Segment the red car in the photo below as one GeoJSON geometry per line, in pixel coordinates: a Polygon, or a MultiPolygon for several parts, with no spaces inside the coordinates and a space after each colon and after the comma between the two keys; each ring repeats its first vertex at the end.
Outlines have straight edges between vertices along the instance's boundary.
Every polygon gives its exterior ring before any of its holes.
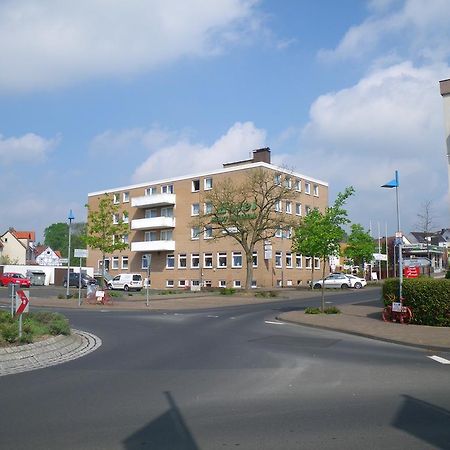
{"type": "Polygon", "coordinates": [[[15,284],[20,286],[21,287],[28,287],[28,289],[31,285],[31,282],[29,278],[26,278],[23,274],[17,273],[7,272],[0,275],[0,286],[6,286],[11,284],[15,284]]]}

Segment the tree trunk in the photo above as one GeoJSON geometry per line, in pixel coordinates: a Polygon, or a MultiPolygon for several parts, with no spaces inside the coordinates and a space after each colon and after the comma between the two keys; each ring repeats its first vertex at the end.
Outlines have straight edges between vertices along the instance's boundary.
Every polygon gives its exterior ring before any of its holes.
{"type": "Polygon", "coordinates": [[[314,259],[315,258],[311,257],[311,289],[314,289],[314,259]]]}
{"type": "Polygon", "coordinates": [[[100,288],[102,289],[104,288],[105,270],[105,255],[102,251],[102,276],[100,282],[100,288]]]}
{"type": "Polygon", "coordinates": [[[253,276],[253,250],[254,249],[250,250],[246,253],[246,280],[245,287],[247,290],[251,289],[253,276]]]}
{"type": "Polygon", "coordinates": [[[321,310],[323,314],[325,307],[324,295],[325,289],[325,256],[323,259],[322,279],[322,287],[321,306],[321,310]]]}

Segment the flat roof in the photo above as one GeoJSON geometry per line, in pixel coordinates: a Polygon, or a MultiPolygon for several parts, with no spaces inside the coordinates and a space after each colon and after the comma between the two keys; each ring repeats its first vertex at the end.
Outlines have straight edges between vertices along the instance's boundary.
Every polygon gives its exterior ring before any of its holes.
{"type": "Polygon", "coordinates": [[[440,83],[440,92],[442,96],[450,94],[450,79],[445,79],[447,80],[442,80],[438,83],[440,83]]]}
{"type": "Polygon", "coordinates": [[[159,184],[165,184],[177,181],[185,180],[193,178],[198,178],[213,175],[232,172],[249,169],[249,168],[262,167],[270,169],[294,176],[315,183],[323,185],[328,187],[328,183],[324,181],[278,167],[274,165],[262,162],[253,162],[253,163],[235,166],[197,174],[186,175],[182,176],[151,181],[125,186],[107,189],[90,193],[88,193],[88,197],[125,190],[129,190],[159,184]]]}

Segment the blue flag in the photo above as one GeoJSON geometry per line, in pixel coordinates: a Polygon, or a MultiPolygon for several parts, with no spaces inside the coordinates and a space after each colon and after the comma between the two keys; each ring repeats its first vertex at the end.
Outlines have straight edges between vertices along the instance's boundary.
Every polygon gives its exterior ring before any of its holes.
{"type": "Polygon", "coordinates": [[[381,186],[382,187],[388,188],[392,188],[399,187],[399,182],[398,171],[395,171],[395,179],[392,180],[381,186]]]}

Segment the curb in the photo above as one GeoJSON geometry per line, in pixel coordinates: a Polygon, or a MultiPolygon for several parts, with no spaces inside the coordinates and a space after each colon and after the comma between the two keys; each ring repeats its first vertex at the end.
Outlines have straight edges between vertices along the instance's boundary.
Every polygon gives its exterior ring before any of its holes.
{"type": "Polygon", "coordinates": [[[100,338],[90,333],[74,329],[73,328],[71,336],[56,336],[43,341],[18,347],[11,347],[0,350],[0,376],[24,372],[43,368],[59,364],[79,358],[93,352],[101,346],[102,342],[100,338]]]}
{"type": "Polygon", "coordinates": [[[446,352],[450,351],[450,348],[441,346],[420,344],[413,343],[384,337],[362,332],[349,330],[345,330],[334,327],[300,322],[289,320],[276,316],[276,319],[282,322],[303,326],[337,332],[341,333],[348,334],[371,339],[380,341],[390,343],[427,350],[434,351],[439,351],[446,352]]]}

